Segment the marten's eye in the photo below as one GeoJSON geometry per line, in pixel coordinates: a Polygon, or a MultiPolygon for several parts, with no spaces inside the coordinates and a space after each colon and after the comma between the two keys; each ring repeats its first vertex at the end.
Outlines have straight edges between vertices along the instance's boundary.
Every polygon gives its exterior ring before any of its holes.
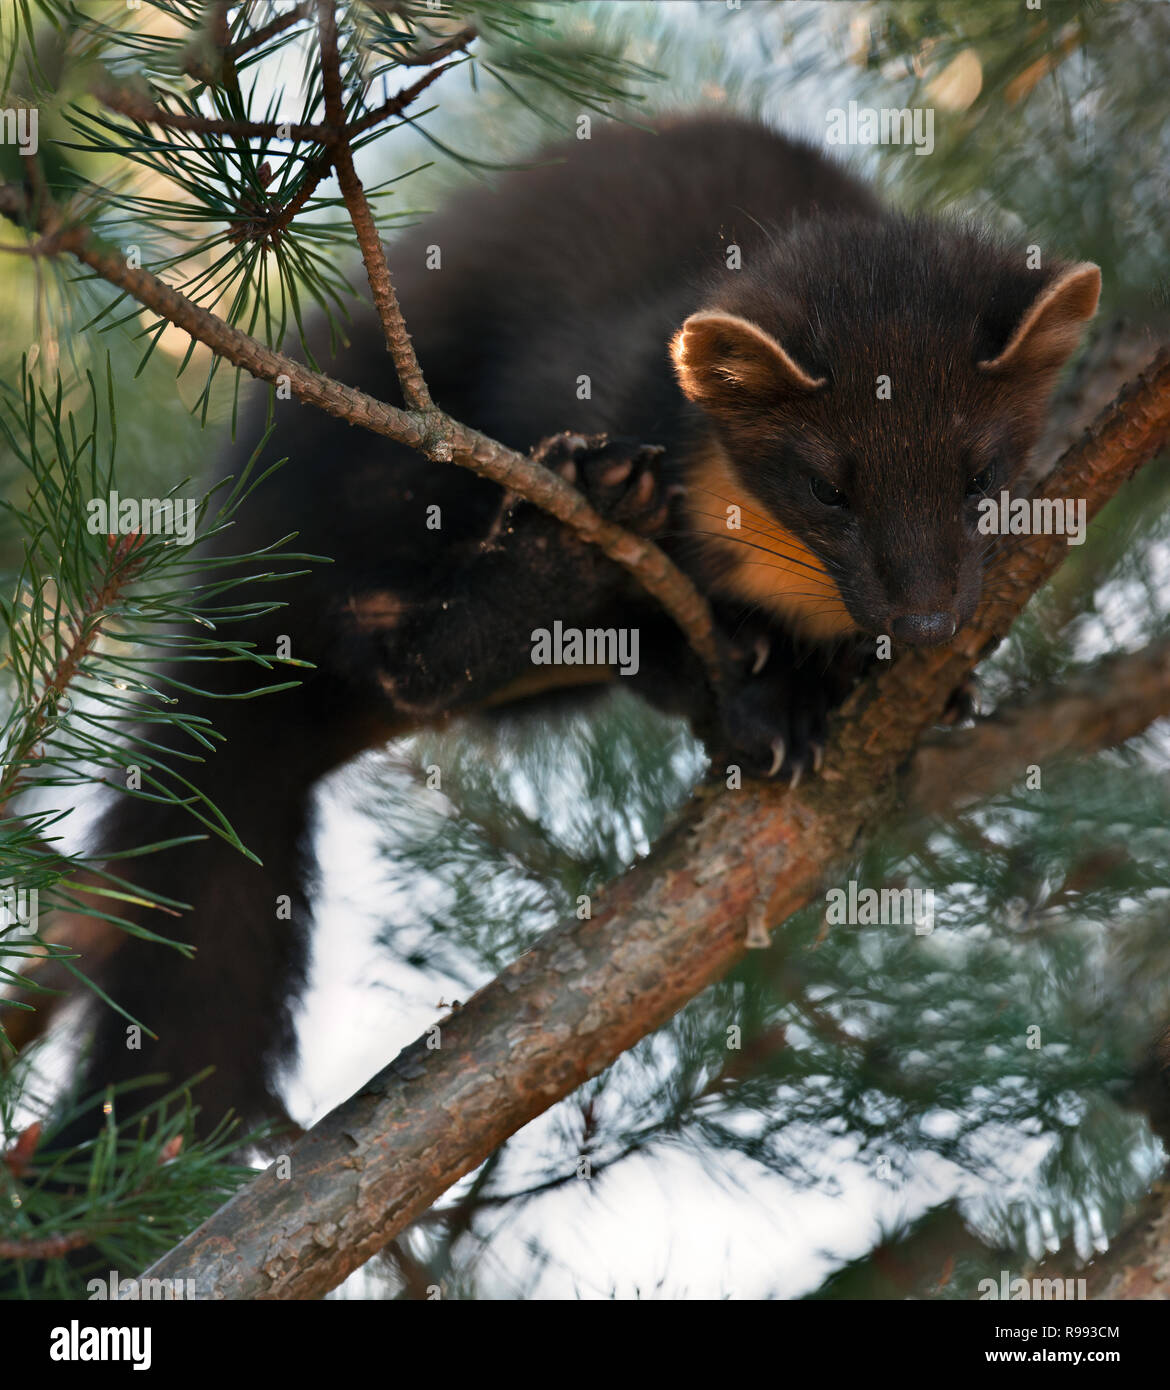
{"type": "Polygon", "coordinates": [[[991,487],[995,478],[995,464],[990,464],[982,470],[968,479],[966,490],[966,496],[971,497],[985,495],[991,487]]]}
{"type": "Polygon", "coordinates": [[[843,507],[847,505],[847,499],[845,493],[835,487],[822,478],[814,475],[810,477],[810,490],[815,499],[824,505],[832,507],[843,507]]]}

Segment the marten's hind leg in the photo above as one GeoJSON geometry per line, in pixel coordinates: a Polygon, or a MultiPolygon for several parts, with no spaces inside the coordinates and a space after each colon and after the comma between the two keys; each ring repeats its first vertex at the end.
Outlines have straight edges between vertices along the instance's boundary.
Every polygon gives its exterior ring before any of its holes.
{"type": "MultiPolygon", "coordinates": [[[[365,583],[347,566],[341,589],[327,597],[339,571],[328,571],[279,618],[280,624],[327,634],[310,652],[316,666],[301,686],[257,700],[187,701],[191,712],[205,713],[227,742],[191,776],[229,820],[259,864],[215,836],[126,861],[121,870],[147,897],[173,898],[191,905],[179,918],[135,910],[141,923],[194,946],[194,959],[152,942],[126,936],[95,973],[106,992],[146,1027],[142,1033],[106,1005],[95,1009],[95,1032],[77,1093],[82,1096],[154,1071],[178,1085],[209,1064],[216,1070],[197,1091],[203,1133],[232,1106],[250,1124],[277,1109],[273,1074],[296,1053],[292,1011],[307,972],[313,787],[329,770],[394,733],[490,700],[516,678],[532,673],[531,632],[554,621],[589,624],[607,612],[629,615],[629,581],[621,568],[537,508],[523,503],[504,506],[486,541],[446,547],[430,538],[431,574],[422,573],[407,594],[379,579],[373,566],[365,583]]],[[[556,436],[536,456],[575,481],[602,513],[636,530],[651,531],[665,523],[667,508],[657,452],[629,442],[556,436]]],[[[125,798],[112,803],[98,833],[98,850],[115,852],[190,835],[195,828],[185,807],[125,798]]],[[[413,550],[401,536],[392,558],[396,575],[420,572],[413,550]]],[[[100,1122],[91,1112],[65,1138],[87,1137],[100,1122]]],[[[135,1093],[118,1107],[123,1116],[158,1090],[135,1093]]],[[[230,667],[220,677],[233,694],[235,678],[230,667]]],[[[174,729],[158,737],[186,745],[174,729]]]]}

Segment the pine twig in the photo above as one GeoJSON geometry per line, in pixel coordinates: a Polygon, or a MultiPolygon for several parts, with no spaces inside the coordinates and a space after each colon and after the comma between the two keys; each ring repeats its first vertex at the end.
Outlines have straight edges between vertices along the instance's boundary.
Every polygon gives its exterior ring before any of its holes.
{"type": "Polygon", "coordinates": [[[380,319],[404,400],[412,410],[430,412],[434,407],[394,290],[385,253],[365,192],[357,174],[344,124],[343,95],[334,0],[318,0],[319,47],[327,121],[337,133],[331,147],[331,155],[341,189],[362,254],[374,303],[380,319]]]}
{"type": "MultiPolygon", "coordinates": [[[[105,82],[93,87],[93,94],[107,109],[140,123],[196,133],[244,139],[285,139],[293,141],[310,141],[328,146],[337,139],[339,130],[344,131],[346,138],[353,139],[407,109],[419,94],[456,64],[449,64],[426,74],[378,106],[349,123],[308,123],[218,118],[169,110],[159,105],[142,92],[105,82]]],[[[311,174],[327,176],[331,161],[327,154],[306,164],[311,174]]]]}
{"type": "MultiPolygon", "coordinates": [[[[94,246],[90,237],[78,234],[70,239],[69,249],[81,263],[228,361],[264,381],[286,383],[292,395],[337,417],[417,450],[433,460],[454,463],[494,482],[552,515],[628,571],[674,619],[701,660],[712,688],[718,690],[722,680],[722,659],[710,608],[705,598],[657,545],[602,518],[577,490],[552,471],[438,410],[424,412],[398,409],[273,350],[187,298],[144,269],[132,267],[122,257],[94,246]]],[[[13,184],[0,184],[0,213],[23,227],[30,224],[31,209],[27,193],[13,184]]],[[[42,210],[41,217],[60,218],[53,207],[42,210]]]]}
{"type": "Polygon", "coordinates": [[[117,538],[117,544],[110,547],[110,568],[100,586],[87,594],[81,612],[67,616],[68,628],[63,649],[52,670],[47,673],[41,689],[32,706],[31,716],[20,736],[7,751],[6,772],[0,779],[0,817],[5,814],[8,803],[16,792],[27,767],[38,760],[37,747],[58,703],[78,676],[98,637],[105,617],[134,576],[137,567],[132,553],[139,538],[133,535],[117,538]]]}
{"type": "Polygon", "coordinates": [[[396,62],[402,66],[429,66],[455,53],[464,51],[478,35],[477,29],[472,25],[468,25],[426,51],[419,53],[406,52],[394,55],[396,62]]]}
{"type": "MultiPolygon", "coordinates": [[[[221,10],[219,27],[221,31],[220,58],[224,71],[234,74],[236,61],[287,30],[310,14],[313,7],[313,0],[302,0],[291,11],[276,17],[267,24],[249,34],[234,44],[226,44],[226,25],[223,21],[226,17],[221,10]]],[[[207,85],[214,85],[218,76],[193,56],[188,57],[184,67],[186,74],[207,85]]]]}
{"type": "Polygon", "coordinates": [[[61,1235],[42,1237],[27,1237],[16,1239],[0,1239],[0,1259],[37,1261],[62,1258],[73,1251],[91,1244],[93,1237],[88,1232],[80,1231],[61,1235]]]}

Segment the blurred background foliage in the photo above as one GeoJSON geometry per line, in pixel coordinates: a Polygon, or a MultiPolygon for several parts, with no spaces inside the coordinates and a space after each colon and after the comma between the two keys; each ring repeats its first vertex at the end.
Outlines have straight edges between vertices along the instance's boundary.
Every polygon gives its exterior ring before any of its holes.
{"type": "MultiPolygon", "coordinates": [[[[1016,789],[945,820],[889,824],[840,879],[934,890],[938,920],[929,937],[898,926],[829,927],[814,907],[607,1072],[527,1128],[337,1296],[411,1297],[440,1282],[446,1296],[974,1296],[977,1279],[1051,1255],[1069,1277],[1113,1235],[1164,1163],[1164,1150],[1127,1084],[1138,1056],[1170,1018],[1168,736],[1158,725],[1123,749],[1043,774],[1043,790],[1016,789]],[[874,1273],[879,1254],[898,1250],[901,1282],[874,1273]]],[[[930,105],[935,113],[935,153],[863,147],[845,151],[895,202],[987,218],[1050,248],[1100,262],[1106,279],[1103,312],[1163,331],[1170,311],[1167,85],[1170,6],[1153,3],[869,0],[865,3],[586,0],[578,4],[451,5],[438,28],[476,19],[485,38],[427,94],[426,114],[385,134],[361,153],[388,232],[425,214],[452,185],[531,158],[541,139],[570,129],[581,110],[642,115],[702,105],[752,110],[821,144],[830,107],[930,105]]],[[[684,729],[617,693],[575,713],[420,736],[347,768],[323,790],[314,987],[302,1013],[303,1064],[287,1085],[297,1119],[316,1116],[651,845],[703,772],[702,750],[684,729]]],[[[98,227],[263,336],[295,330],[294,293],[343,324],[361,273],[339,217],[335,184],[322,183],[303,226],[266,260],[227,237],[241,200],[297,187],[286,144],[226,162],[170,147],[150,151],[130,198],[115,150],[133,141],[52,64],[57,40],[30,0],[29,14],[52,90],[81,100],[45,118],[59,183],[110,180],[94,207],[98,227]]],[[[17,380],[21,352],[75,376],[94,352],[110,353],[120,385],[118,480],[123,492],[162,490],[198,467],[233,415],[236,384],[171,329],[156,335],[120,306],[80,333],[112,300],[102,288],[62,283],[74,270],[0,257],[3,379],[17,380]]],[[[1108,510],[983,670],[984,707],[1167,634],[1170,477],[1156,462],[1108,510]]],[[[197,31],[198,6],[157,2],[109,20],[152,37],[126,45],[119,67],[184,93],[175,62],[197,31]]],[[[295,35],[258,60],[236,101],[300,110],[305,46],[295,35]]],[[[415,74],[395,72],[393,31],[370,60],[369,108],[415,74]]],[[[0,452],[9,497],[24,485],[16,460],[0,452]]]]}

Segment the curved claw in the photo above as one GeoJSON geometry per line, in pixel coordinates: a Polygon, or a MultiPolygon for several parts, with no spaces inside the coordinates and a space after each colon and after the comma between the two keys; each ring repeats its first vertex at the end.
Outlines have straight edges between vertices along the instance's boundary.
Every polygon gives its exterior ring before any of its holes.
{"type": "Polygon", "coordinates": [[[765,636],[761,635],[754,643],[754,660],[751,670],[752,676],[760,673],[766,663],[770,654],[770,640],[765,636]]]}
{"type": "Polygon", "coordinates": [[[770,744],[773,754],[773,760],[767,775],[771,777],[776,775],[783,764],[786,751],[786,746],[784,738],[777,738],[770,744]]]}

